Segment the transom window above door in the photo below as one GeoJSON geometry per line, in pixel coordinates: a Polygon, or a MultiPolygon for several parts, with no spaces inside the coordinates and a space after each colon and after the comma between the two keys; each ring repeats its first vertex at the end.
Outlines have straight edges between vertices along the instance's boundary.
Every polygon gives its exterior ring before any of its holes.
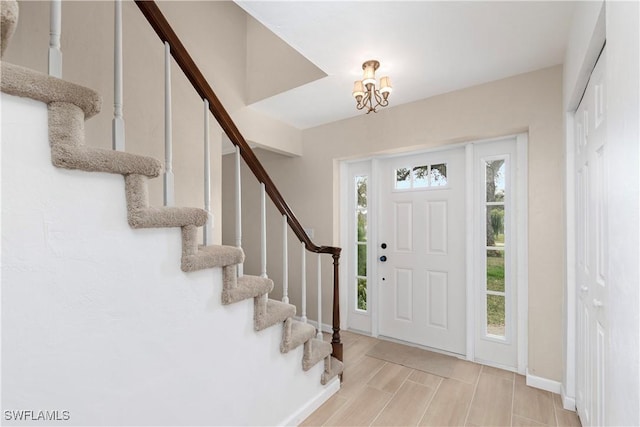
{"type": "Polygon", "coordinates": [[[442,188],[446,188],[448,184],[447,175],[447,163],[432,164],[409,166],[396,168],[394,171],[394,190],[409,190],[442,188]]]}

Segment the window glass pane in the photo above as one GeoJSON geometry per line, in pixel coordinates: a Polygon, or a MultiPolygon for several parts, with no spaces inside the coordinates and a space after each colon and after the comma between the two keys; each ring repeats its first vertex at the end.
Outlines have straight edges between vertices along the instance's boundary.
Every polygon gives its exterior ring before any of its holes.
{"type": "Polygon", "coordinates": [[[429,168],[427,164],[423,166],[417,166],[413,168],[413,188],[423,188],[428,186],[428,178],[429,168]]]}
{"type": "Polygon", "coordinates": [[[356,176],[355,178],[357,198],[357,208],[367,208],[367,176],[356,176]]]}
{"type": "Polygon", "coordinates": [[[367,212],[359,210],[357,213],[357,242],[367,242],[367,212]]]}
{"type": "Polygon", "coordinates": [[[504,247],[505,238],[504,233],[504,206],[498,206],[490,205],[486,207],[486,228],[487,246],[504,247]]]}
{"type": "Polygon", "coordinates": [[[487,295],[487,333],[493,335],[505,337],[505,297],[498,295],[487,295]]]}
{"type": "Polygon", "coordinates": [[[407,189],[411,187],[410,174],[410,168],[399,168],[395,170],[395,189],[407,189]]]}
{"type": "Polygon", "coordinates": [[[367,248],[366,244],[358,244],[357,247],[358,256],[357,261],[357,276],[367,276],[367,248]]]}
{"type": "Polygon", "coordinates": [[[486,202],[500,202],[504,201],[505,187],[505,159],[490,161],[486,162],[486,202]]]}
{"type": "Polygon", "coordinates": [[[431,166],[430,174],[431,182],[431,186],[447,186],[447,164],[435,164],[431,166]]]}
{"type": "Polygon", "coordinates": [[[367,310],[367,280],[358,278],[357,281],[358,284],[357,289],[357,309],[362,310],[367,310]]]}
{"type": "Polygon", "coordinates": [[[502,292],[505,292],[505,275],[504,252],[496,250],[487,250],[487,257],[486,269],[487,279],[487,290],[502,292]]]}

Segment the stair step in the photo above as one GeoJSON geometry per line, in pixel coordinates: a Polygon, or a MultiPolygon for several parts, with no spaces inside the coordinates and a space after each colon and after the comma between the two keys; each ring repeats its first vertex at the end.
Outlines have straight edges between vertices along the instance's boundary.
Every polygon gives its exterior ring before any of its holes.
{"type": "Polygon", "coordinates": [[[285,353],[303,344],[316,336],[316,330],[312,325],[290,318],[285,321],[285,325],[283,331],[283,338],[281,344],[281,352],[285,353]]]}
{"type": "Polygon", "coordinates": [[[276,324],[284,322],[289,318],[294,316],[296,312],[296,307],[293,305],[284,303],[276,300],[268,299],[267,295],[262,295],[254,298],[254,327],[256,331],[259,331],[276,324]]]}
{"type": "Polygon", "coordinates": [[[330,343],[314,338],[305,343],[303,361],[303,370],[306,371],[312,368],[316,364],[324,359],[332,353],[332,347],[330,343]]]}
{"type": "Polygon", "coordinates": [[[23,67],[2,61],[1,65],[2,77],[0,84],[2,92],[12,95],[30,98],[48,104],[58,102],[74,104],[84,112],[85,119],[92,117],[100,112],[102,101],[101,95],[91,89],[23,67]]]}
{"type": "Polygon", "coordinates": [[[218,267],[222,267],[237,264],[243,262],[244,256],[242,249],[233,246],[211,245],[212,246],[201,247],[192,255],[183,255],[182,260],[182,270],[186,272],[218,267]]]}
{"type": "Polygon", "coordinates": [[[264,294],[268,294],[273,288],[274,284],[271,279],[255,276],[245,275],[237,279],[237,283],[236,287],[222,290],[222,305],[228,305],[243,300],[257,297],[264,294]]]}
{"type": "Polygon", "coordinates": [[[187,225],[201,226],[205,224],[207,219],[207,213],[203,209],[188,207],[149,207],[141,209],[130,209],[128,218],[131,228],[167,228],[189,226],[187,225]]]}
{"type": "Polygon", "coordinates": [[[332,379],[336,376],[342,374],[344,367],[343,363],[334,357],[330,356],[325,359],[325,371],[322,375],[321,380],[321,384],[324,385],[328,383],[332,379]]]}

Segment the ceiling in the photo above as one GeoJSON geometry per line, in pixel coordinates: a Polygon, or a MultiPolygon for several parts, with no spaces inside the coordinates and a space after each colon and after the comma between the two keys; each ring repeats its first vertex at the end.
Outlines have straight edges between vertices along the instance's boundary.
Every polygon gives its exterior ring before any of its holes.
{"type": "Polygon", "coordinates": [[[402,104],[562,63],[575,3],[560,1],[539,2],[459,1],[254,1],[236,0],[237,4],[325,73],[325,77],[251,104],[251,108],[300,129],[304,129],[363,114],[355,109],[355,100],[350,96],[354,81],[362,78],[362,62],[376,58],[382,64],[375,77],[390,75],[393,88],[389,108],[402,104]]]}

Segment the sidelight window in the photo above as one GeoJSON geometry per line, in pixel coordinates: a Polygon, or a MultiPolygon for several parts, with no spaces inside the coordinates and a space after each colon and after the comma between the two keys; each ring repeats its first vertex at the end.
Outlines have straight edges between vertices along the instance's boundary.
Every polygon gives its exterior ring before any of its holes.
{"type": "Polygon", "coordinates": [[[356,270],[355,282],[357,286],[354,287],[356,292],[356,310],[367,311],[367,260],[368,216],[368,191],[367,186],[368,180],[368,176],[355,176],[354,180],[356,196],[355,222],[356,237],[355,235],[356,270]]]}
{"type": "Polygon", "coordinates": [[[507,290],[505,280],[505,258],[508,249],[505,244],[505,209],[506,171],[507,166],[505,157],[500,159],[488,160],[483,162],[485,170],[485,218],[486,244],[485,248],[486,262],[486,285],[485,289],[486,309],[486,334],[491,337],[504,339],[506,335],[506,306],[507,290]]]}

